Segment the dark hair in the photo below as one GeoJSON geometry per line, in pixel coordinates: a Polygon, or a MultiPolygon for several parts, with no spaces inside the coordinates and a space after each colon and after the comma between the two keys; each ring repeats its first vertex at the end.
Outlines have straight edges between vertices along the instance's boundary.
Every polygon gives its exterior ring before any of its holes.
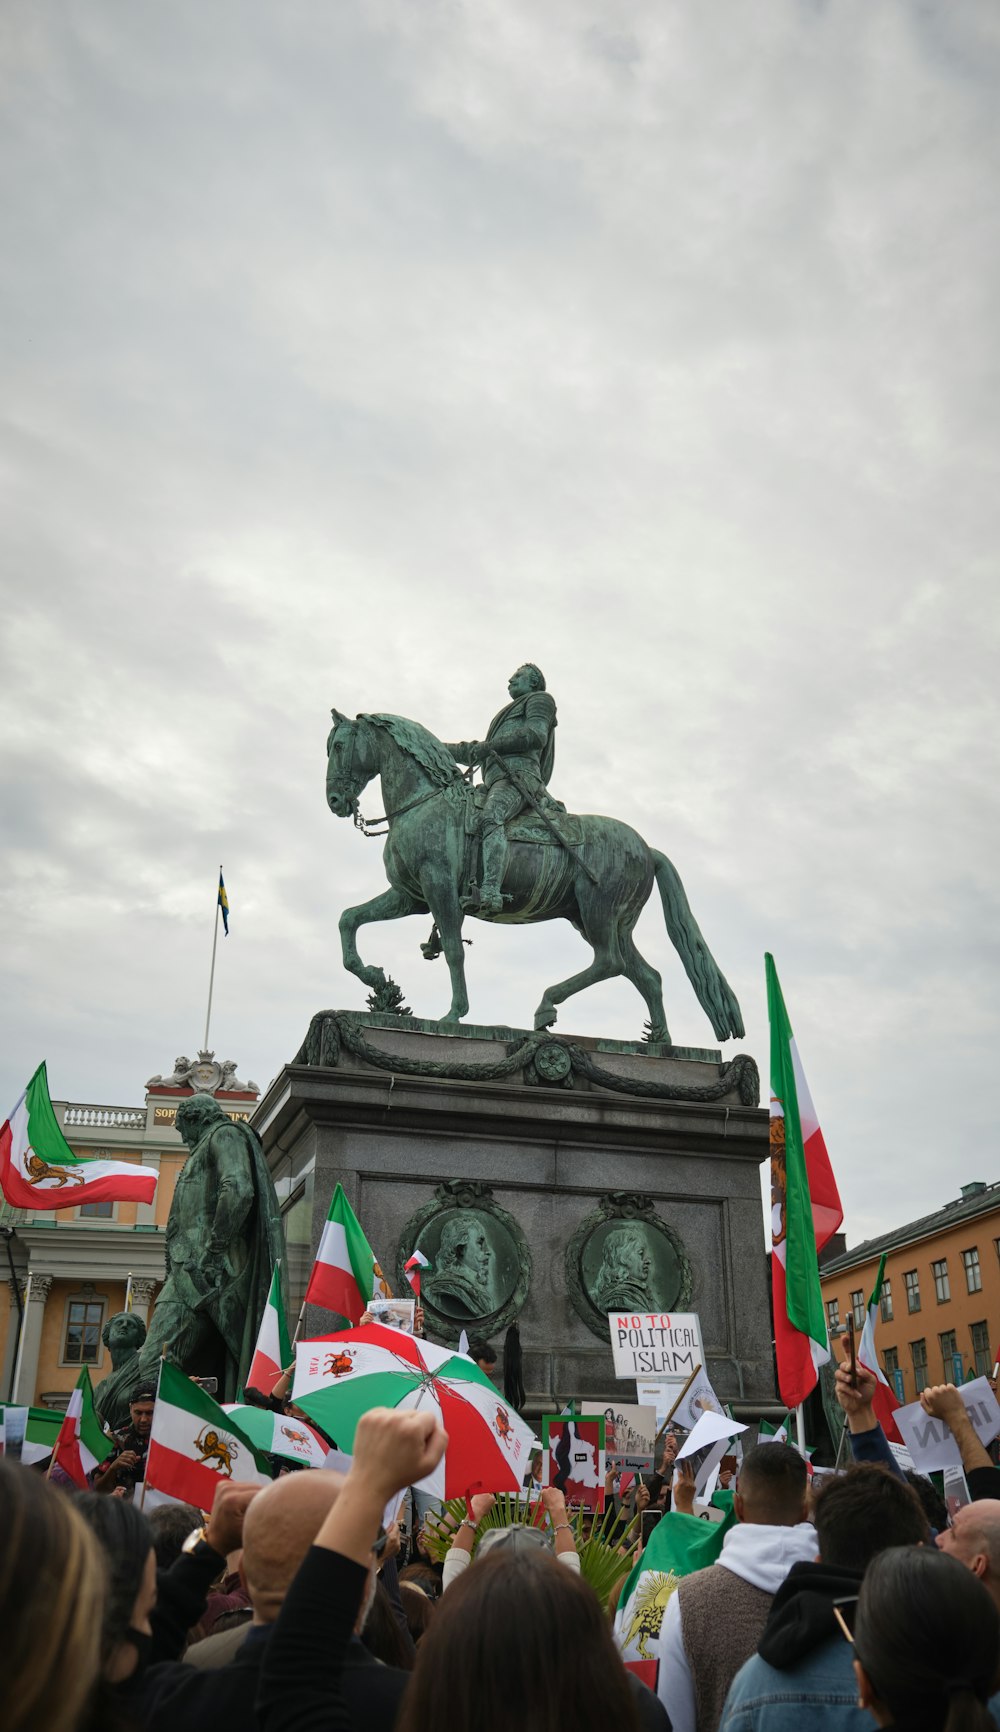
{"type": "Polygon", "coordinates": [[[419,1648],[414,1674],[401,1706],[396,1732],[439,1732],[444,1703],[449,1723],[483,1732],[508,1732],[513,1725],[534,1732],[564,1732],[565,1726],[588,1724],[614,1726],[617,1732],[639,1732],[639,1720],[628,1678],[600,1603],[588,1584],[544,1551],[512,1551],[502,1547],[470,1568],[446,1591],[419,1648]]]}
{"type": "Polygon", "coordinates": [[[413,1581],[399,1583],[400,1601],[406,1617],[407,1627],[415,1647],[426,1631],[435,1613],[437,1597],[433,1598],[413,1581]]]}
{"type": "Polygon", "coordinates": [[[202,1512],[193,1505],[169,1503],[153,1509],[147,1518],[158,1569],[168,1569],[180,1555],[184,1542],[203,1522],[202,1512]]]}
{"type": "Polygon", "coordinates": [[[442,1591],[440,1570],[427,1563],[414,1561],[397,1573],[400,1586],[407,1585],[415,1587],[431,1598],[436,1600],[442,1591]]]}
{"type": "Polygon", "coordinates": [[[414,1658],[412,1646],[405,1640],[386,1589],[381,1581],[377,1579],[373,1598],[361,1634],[361,1640],[369,1651],[385,1665],[399,1669],[409,1670],[413,1668],[414,1658]]]}
{"type": "Polygon", "coordinates": [[[990,1595],[973,1573],[946,1554],[928,1546],[887,1549],[873,1559],[862,1584],[854,1632],[856,1654],[876,1694],[896,1722],[926,1732],[996,1732],[986,1704],[996,1681],[1000,1648],[1000,1615],[990,1595]]]}
{"type": "Polygon", "coordinates": [[[801,1520],[808,1478],[806,1462],[797,1450],[786,1444],[767,1443],[750,1449],[744,1459],[738,1475],[737,1490],[749,1506],[755,1520],[782,1525],[801,1520]]]}
{"type": "Polygon", "coordinates": [[[915,1493],[931,1528],[943,1531],[948,1525],[949,1519],[947,1506],[943,1497],[929,1478],[908,1468],[905,1472],[905,1478],[915,1493]]]}
{"type": "Polygon", "coordinates": [[[100,1655],[99,1639],[106,1584],[104,1561],[72,1498],[22,1467],[0,1461],[0,1623],[4,1631],[3,1723],[8,1732],[75,1732],[98,1675],[100,1655]]]}
{"type": "Polygon", "coordinates": [[[133,1504],[122,1499],[89,1492],[76,1497],[76,1508],[96,1537],[106,1557],[109,1577],[109,1592],[102,1629],[102,1657],[105,1662],[117,1645],[125,1639],[154,1539],[147,1518],[133,1504]]]}
{"type": "Polygon", "coordinates": [[[814,1499],[814,1515],[820,1559],[827,1565],[864,1572],[877,1554],[889,1548],[925,1544],[930,1538],[929,1526],[916,1494],[896,1473],[881,1465],[859,1464],[823,1482],[814,1499]]]}
{"type": "Polygon", "coordinates": [[[468,1356],[475,1361],[482,1360],[492,1364],[497,1362],[497,1354],[486,1338],[474,1338],[469,1341],[468,1350],[468,1356]]]}

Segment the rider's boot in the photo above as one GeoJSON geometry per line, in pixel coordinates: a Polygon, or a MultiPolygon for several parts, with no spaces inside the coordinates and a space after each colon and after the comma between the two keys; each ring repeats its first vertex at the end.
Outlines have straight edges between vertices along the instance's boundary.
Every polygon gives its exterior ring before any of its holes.
{"type": "Polygon", "coordinates": [[[483,881],[480,893],[479,914],[500,914],[503,910],[503,897],[501,888],[509,856],[509,852],[505,834],[501,825],[484,833],[482,848],[483,870],[483,881]]]}

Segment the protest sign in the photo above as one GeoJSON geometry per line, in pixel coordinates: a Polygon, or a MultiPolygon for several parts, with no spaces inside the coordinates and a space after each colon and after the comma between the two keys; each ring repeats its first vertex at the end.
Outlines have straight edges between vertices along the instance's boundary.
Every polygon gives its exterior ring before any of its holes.
{"type": "Polygon", "coordinates": [[[560,1415],[542,1417],[543,1465],[542,1484],[562,1491],[568,1505],[581,1505],[599,1511],[603,1510],[605,1499],[605,1420],[603,1416],[579,1416],[560,1415]]]}
{"type": "Polygon", "coordinates": [[[647,1377],[671,1380],[682,1386],[704,1360],[699,1317],[691,1313],[644,1313],[617,1311],[608,1314],[609,1334],[613,1352],[615,1377],[620,1379],[647,1377]]]}
{"type": "Polygon", "coordinates": [[[722,1459],[728,1452],[729,1440],[747,1430],[746,1426],[722,1414],[708,1411],[703,1413],[678,1452],[677,1461],[689,1460],[694,1469],[696,1496],[710,1497],[722,1459]]]}
{"type": "Polygon", "coordinates": [[[605,1446],[607,1467],[622,1471],[646,1472],[652,1469],[657,1423],[655,1409],[649,1406],[616,1404],[605,1409],[605,1446]]]}
{"type": "Polygon", "coordinates": [[[371,1314],[372,1321],[385,1326],[394,1327],[413,1335],[416,1299],[388,1298],[373,1298],[368,1303],[367,1309],[371,1314]]]}
{"type": "MultiPolygon", "coordinates": [[[[962,1466],[960,1452],[946,1423],[927,1414],[920,1403],[916,1402],[898,1409],[894,1415],[900,1433],[912,1459],[915,1471],[924,1474],[962,1466]]],[[[979,1377],[962,1386],[958,1392],[981,1442],[988,1445],[1000,1432],[1000,1407],[985,1377],[979,1377]]]]}
{"type": "Polygon", "coordinates": [[[702,1369],[695,1377],[683,1394],[672,1415],[672,1423],[689,1430],[694,1428],[704,1413],[722,1414],[723,1406],[714,1391],[707,1373],[702,1369]]]}
{"type": "Polygon", "coordinates": [[[636,1379],[636,1400],[639,1405],[651,1407],[655,1410],[657,1431],[663,1426],[675,1403],[681,1386],[675,1381],[667,1379],[636,1379]]]}

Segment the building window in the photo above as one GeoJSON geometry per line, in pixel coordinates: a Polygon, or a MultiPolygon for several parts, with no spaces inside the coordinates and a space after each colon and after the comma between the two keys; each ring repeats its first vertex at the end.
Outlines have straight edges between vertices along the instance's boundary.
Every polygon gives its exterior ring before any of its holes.
{"type": "Polygon", "coordinates": [[[66,1329],[62,1358],[64,1364],[93,1365],[99,1361],[101,1354],[101,1330],[103,1325],[105,1305],[102,1300],[71,1300],[67,1306],[66,1329]]]}
{"type": "Polygon", "coordinates": [[[939,1339],[941,1351],[944,1378],[944,1382],[957,1383],[962,1380],[962,1373],[960,1367],[956,1375],[957,1338],[954,1329],[940,1334],[939,1339]]]}
{"type": "Polygon", "coordinates": [[[938,1303],[949,1301],[951,1297],[949,1279],[946,1258],[932,1263],[931,1267],[934,1280],[936,1297],[938,1303]]]}
{"type": "Polygon", "coordinates": [[[978,1292],[982,1289],[982,1281],[978,1249],[972,1248],[963,1251],[962,1256],[967,1284],[967,1289],[970,1294],[978,1292]]]}
{"type": "Polygon", "coordinates": [[[988,1327],[987,1321],[972,1323],[970,1327],[976,1375],[981,1376],[988,1375],[992,1371],[988,1327]]]}
{"type": "Polygon", "coordinates": [[[78,1212],[80,1219],[98,1218],[103,1219],[114,1219],[114,1201],[101,1201],[81,1205],[78,1212]]]}
{"type": "Polygon", "coordinates": [[[839,1332],[840,1328],[839,1307],[839,1299],[834,1299],[827,1302],[826,1309],[827,1309],[828,1329],[831,1335],[839,1332]]]}
{"type": "Polygon", "coordinates": [[[893,1321],[893,1304],[890,1280],[884,1279],[880,1297],[880,1317],[883,1322],[893,1321]]]}
{"type": "Polygon", "coordinates": [[[917,1270],[912,1270],[904,1273],[904,1281],[906,1292],[908,1311],[912,1314],[919,1311],[921,1307],[919,1283],[919,1275],[917,1270]]]}
{"type": "Polygon", "coordinates": [[[904,1374],[899,1365],[898,1350],[894,1348],[886,1348],[883,1354],[884,1370],[888,1381],[900,1403],[904,1402],[904,1374]]]}
{"type": "Polygon", "coordinates": [[[915,1381],[915,1390],[918,1395],[928,1385],[927,1354],[926,1340],[921,1339],[911,1343],[911,1351],[915,1381]]]}
{"type": "Polygon", "coordinates": [[[851,1306],[855,1328],[860,1331],[864,1327],[865,1315],[865,1306],[863,1289],[851,1292],[851,1306]]]}

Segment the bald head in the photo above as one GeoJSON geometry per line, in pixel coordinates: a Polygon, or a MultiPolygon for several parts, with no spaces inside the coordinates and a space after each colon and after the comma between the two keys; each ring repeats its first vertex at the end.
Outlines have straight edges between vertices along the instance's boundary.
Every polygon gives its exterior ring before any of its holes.
{"type": "Polygon", "coordinates": [[[951,1525],[937,1535],[938,1549],[948,1552],[980,1578],[996,1601],[1000,1605],[1000,1499],[982,1499],[960,1507],[954,1516],[951,1525]]]}
{"type": "Polygon", "coordinates": [[[323,1469],[288,1473],[261,1491],[248,1506],[244,1522],[241,1572],[253,1607],[255,1623],[270,1623],[277,1617],[292,1580],[319,1531],[344,1482],[344,1475],[323,1469]]]}

